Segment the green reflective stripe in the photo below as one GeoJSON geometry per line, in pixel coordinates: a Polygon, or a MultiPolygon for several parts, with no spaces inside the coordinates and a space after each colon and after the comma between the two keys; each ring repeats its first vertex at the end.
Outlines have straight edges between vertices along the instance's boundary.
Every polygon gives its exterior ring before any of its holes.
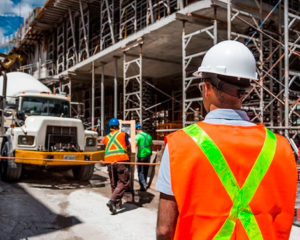
{"type": "Polygon", "coordinates": [[[142,140],[143,141],[142,144],[141,144],[138,146],[140,149],[148,147],[150,147],[150,145],[148,139],[148,134],[143,132],[138,133],[144,137],[142,140]],[[147,142],[147,146],[146,144],[147,142]]]}
{"type": "Polygon", "coordinates": [[[118,155],[123,153],[127,153],[126,152],[125,150],[115,150],[111,151],[107,153],[105,153],[105,156],[118,155]]]}
{"type": "Polygon", "coordinates": [[[275,154],[276,146],[276,137],[274,133],[267,129],[266,130],[266,138],[262,149],[257,159],[242,188],[243,194],[244,197],[246,201],[250,202],[260,183],[268,169],[271,164],[272,161],[275,154]],[[253,185],[257,187],[253,189],[253,185]]]}
{"type": "Polygon", "coordinates": [[[249,204],[258,188],[270,165],[274,157],[276,148],[276,137],[270,130],[266,129],[266,138],[262,149],[249,174],[242,188],[240,189],[238,184],[225,159],[221,152],[211,138],[197,124],[193,124],[183,129],[195,142],[200,148],[206,156],[214,168],[219,178],[231,199],[233,203],[230,213],[228,217],[214,238],[215,239],[229,239],[233,234],[237,219],[239,218],[248,235],[249,239],[263,239],[260,229],[249,205],[249,204]]]}
{"type": "Polygon", "coordinates": [[[145,145],[141,148],[145,148],[150,147],[150,145],[145,145]]]}
{"type": "Polygon", "coordinates": [[[116,138],[116,137],[119,132],[116,132],[111,138],[111,135],[109,135],[107,136],[109,140],[109,143],[106,149],[106,152],[108,152],[112,144],[115,144],[118,150],[120,149],[124,149],[117,139],[116,138]]]}
{"type": "Polygon", "coordinates": [[[225,187],[231,199],[235,198],[235,196],[239,189],[237,182],[228,165],[226,161],[218,147],[214,144],[210,137],[196,124],[193,124],[183,129],[196,143],[201,149],[211,163],[215,170],[222,183],[225,187]]]}
{"type": "Polygon", "coordinates": [[[111,134],[107,135],[107,136],[109,140],[108,144],[105,150],[105,156],[116,155],[122,153],[126,153],[126,151],[122,146],[120,142],[116,139],[117,135],[121,132],[117,131],[111,136],[111,134]],[[110,151],[110,147],[113,145],[115,145],[117,149],[111,150],[110,151]]]}
{"type": "Polygon", "coordinates": [[[249,239],[262,239],[261,233],[259,236],[254,233],[260,229],[257,224],[253,224],[256,220],[249,206],[249,204],[251,201],[261,182],[269,168],[271,164],[275,154],[276,148],[276,137],[274,133],[267,129],[266,130],[266,136],[264,144],[262,149],[248,176],[240,192],[241,197],[244,204],[242,206],[250,210],[251,215],[247,218],[247,213],[250,211],[241,212],[239,217],[248,235],[249,239]],[[258,229],[252,229],[257,227],[258,229]]]}
{"type": "Polygon", "coordinates": [[[143,133],[144,137],[145,137],[142,145],[141,148],[145,148],[146,146],[146,142],[149,146],[148,139],[148,134],[145,133],[144,135],[143,133]]]}
{"type": "Polygon", "coordinates": [[[120,131],[116,131],[113,135],[109,134],[110,135],[107,135],[109,142],[108,140],[108,144],[105,150],[105,153],[109,151],[110,148],[114,141],[113,141],[119,132],[120,131]]]}
{"type": "Polygon", "coordinates": [[[112,144],[115,144],[118,150],[121,149],[123,150],[124,149],[121,144],[117,139],[114,139],[114,143],[112,144]]]}

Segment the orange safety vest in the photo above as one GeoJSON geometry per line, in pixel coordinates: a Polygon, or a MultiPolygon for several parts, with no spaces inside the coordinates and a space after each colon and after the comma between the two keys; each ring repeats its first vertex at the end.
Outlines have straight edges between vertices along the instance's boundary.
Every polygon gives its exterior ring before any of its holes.
{"type": "Polygon", "coordinates": [[[179,214],[174,239],[236,239],[240,240],[247,239],[289,239],[293,218],[297,184],[297,175],[295,159],[289,143],[283,136],[273,134],[262,125],[248,126],[214,125],[200,122],[167,136],[170,163],[171,185],[177,203],[179,214]]]}
{"type": "Polygon", "coordinates": [[[113,131],[102,139],[105,146],[104,161],[107,162],[124,161],[129,160],[129,158],[126,150],[126,146],[125,133],[120,131],[113,131]]]}

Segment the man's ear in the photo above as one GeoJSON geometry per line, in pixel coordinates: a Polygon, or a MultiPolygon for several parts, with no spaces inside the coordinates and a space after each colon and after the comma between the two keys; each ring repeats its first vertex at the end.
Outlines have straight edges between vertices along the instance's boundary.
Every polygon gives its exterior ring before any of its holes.
{"type": "Polygon", "coordinates": [[[212,85],[210,83],[206,82],[205,81],[204,88],[204,93],[205,97],[207,97],[211,95],[213,90],[212,87],[212,85]]]}

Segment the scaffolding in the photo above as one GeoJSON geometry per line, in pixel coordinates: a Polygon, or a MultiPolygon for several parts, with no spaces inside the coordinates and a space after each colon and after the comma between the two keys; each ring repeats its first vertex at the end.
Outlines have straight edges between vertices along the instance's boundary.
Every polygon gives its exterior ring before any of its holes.
{"type": "Polygon", "coordinates": [[[84,2],[83,4],[82,0],[79,0],[80,10],[79,30],[79,57],[80,61],[82,61],[90,56],[89,51],[89,25],[90,27],[89,18],[89,10],[87,4],[84,2]]]}
{"type": "Polygon", "coordinates": [[[130,119],[136,119],[138,123],[143,124],[143,86],[142,63],[142,42],[136,44],[139,46],[131,46],[139,48],[139,53],[138,57],[134,58],[135,59],[128,60],[126,55],[130,48],[124,49],[123,64],[123,70],[124,68],[123,75],[123,109],[124,113],[123,115],[125,120],[130,119]]]}
{"type": "MultiPolygon", "coordinates": [[[[299,31],[293,28],[300,19],[297,13],[291,13],[296,10],[289,10],[289,5],[294,4],[294,9],[299,6],[294,2],[278,1],[264,19],[262,12],[264,1],[254,1],[258,9],[260,9],[259,14],[254,14],[236,9],[229,2],[225,5],[220,3],[218,6],[227,10],[227,39],[232,39],[246,43],[255,55],[257,60],[257,68],[259,75],[259,82],[252,82],[252,87],[243,101],[243,107],[248,113],[252,121],[264,123],[268,127],[286,135],[299,142],[298,136],[300,123],[299,118],[299,79],[300,75],[299,71],[291,70],[292,65],[288,61],[297,61],[300,52],[299,46],[300,36],[299,31]],[[250,28],[248,35],[244,32],[232,31],[231,25],[236,21],[250,28]],[[271,14],[277,14],[279,21],[276,29],[273,22],[269,23],[268,28],[264,30],[264,24],[271,14]],[[281,21],[283,16],[284,22],[281,21]],[[283,33],[284,39],[281,38],[283,33]]],[[[185,33],[184,21],[183,26],[182,48],[183,78],[183,125],[188,125],[198,120],[197,116],[199,113],[202,120],[204,116],[203,108],[201,111],[201,104],[202,98],[197,94],[192,91],[188,92],[189,89],[197,87],[197,78],[192,76],[188,68],[193,58],[202,56],[207,52],[205,51],[187,54],[187,48],[192,38],[198,34],[207,34],[214,41],[213,44],[217,43],[217,21],[214,19],[215,25],[207,27],[188,34],[185,33]]]]}
{"type": "Polygon", "coordinates": [[[75,65],[77,62],[78,55],[77,54],[76,40],[74,24],[75,24],[75,18],[70,8],[68,10],[68,17],[66,20],[66,52],[66,67],[69,68],[75,65]]]}
{"type": "Polygon", "coordinates": [[[100,3],[100,30],[100,50],[102,50],[110,45],[115,43],[115,33],[113,27],[115,23],[115,1],[111,1],[105,0],[100,3]]]}
{"type": "Polygon", "coordinates": [[[195,58],[203,57],[207,51],[193,52],[189,51],[189,45],[193,39],[197,36],[206,34],[211,40],[211,46],[217,43],[217,20],[213,20],[213,25],[203,28],[191,33],[186,34],[185,29],[185,23],[183,20],[182,41],[182,89],[183,111],[182,120],[183,126],[189,125],[200,119],[204,119],[203,115],[202,102],[203,98],[200,96],[198,88],[199,82],[199,78],[192,75],[195,70],[194,65],[191,69],[190,65],[195,58]]]}
{"type": "Polygon", "coordinates": [[[65,25],[64,23],[57,26],[57,49],[57,59],[56,63],[57,67],[56,72],[59,73],[63,72],[65,69],[65,32],[65,25]]]}
{"type": "MultiPolygon", "coordinates": [[[[132,1],[98,0],[82,1],[66,0],[64,1],[53,0],[48,1],[44,19],[29,20],[35,24],[30,30],[28,23],[22,31],[27,32],[28,39],[40,36],[47,28],[47,61],[53,65],[47,64],[49,75],[59,79],[66,74],[65,79],[72,79],[77,74],[75,86],[83,76],[93,80],[93,88],[100,88],[99,93],[89,87],[90,96],[94,95],[92,102],[93,110],[88,113],[93,127],[95,119],[95,100],[101,96],[101,103],[96,105],[100,107],[101,131],[104,131],[105,102],[109,96],[104,89],[109,85],[113,89],[112,93],[113,110],[111,115],[129,119],[135,119],[140,123],[155,127],[161,124],[180,122],[184,126],[203,119],[205,115],[198,85],[199,79],[192,75],[199,65],[204,55],[211,46],[223,40],[230,39],[243,42],[255,55],[259,80],[251,82],[251,89],[243,100],[243,108],[254,122],[262,122],[268,127],[300,142],[298,135],[300,128],[300,70],[298,66],[300,53],[300,6],[299,1],[267,0],[249,0],[245,1],[215,0],[188,1],[184,0],[150,0],[132,1]],[[164,37],[172,46],[162,45],[168,48],[179,48],[173,56],[168,54],[167,50],[161,49],[161,55],[156,48],[155,41],[164,43],[164,37]],[[158,68],[170,69],[167,76],[158,77],[155,73],[158,68]],[[56,19],[63,19],[55,28],[49,19],[54,15],[56,19]],[[164,36],[173,34],[177,37],[179,44],[171,39],[164,36]],[[163,29],[151,39],[151,33],[163,29]],[[98,73],[101,84],[97,86],[96,80],[98,73]],[[167,80],[163,79],[169,79],[168,86],[163,86],[167,80]],[[48,27],[41,21],[50,22],[48,27]],[[153,46],[154,55],[148,46],[153,46]],[[155,64],[155,70],[151,69],[151,64],[155,64]],[[106,66],[104,76],[104,61],[106,66]],[[122,82],[117,80],[123,77],[122,82]],[[147,98],[152,100],[147,102],[147,98]]],[[[22,33],[23,39],[17,41],[22,47],[29,43],[22,33]]]]}

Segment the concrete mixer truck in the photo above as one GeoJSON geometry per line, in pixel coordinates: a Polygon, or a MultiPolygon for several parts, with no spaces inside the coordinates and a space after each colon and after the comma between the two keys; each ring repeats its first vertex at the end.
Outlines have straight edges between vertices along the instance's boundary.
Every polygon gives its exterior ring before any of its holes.
{"type": "MultiPolygon", "coordinates": [[[[62,166],[71,168],[75,178],[81,180],[87,180],[91,178],[94,169],[94,165],[89,163],[96,152],[97,138],[97,132],[84,130],[83,124],[81,120],[70,117],[70,100],[68,96],[52,93],[51,90],[29,74],[18,72],[12,72],[7,74],[7,87],[5,99],[5,106],[2,110],[2,117],[0,144],[1,148],[0,173],[2,179],[8,181],[16,181],[21,177],[22,169],[27,165],[50,166],[62,166]]],[[[0,93],[2,93],[4,80],[2,75],[0,78],[0,93]]]]}

